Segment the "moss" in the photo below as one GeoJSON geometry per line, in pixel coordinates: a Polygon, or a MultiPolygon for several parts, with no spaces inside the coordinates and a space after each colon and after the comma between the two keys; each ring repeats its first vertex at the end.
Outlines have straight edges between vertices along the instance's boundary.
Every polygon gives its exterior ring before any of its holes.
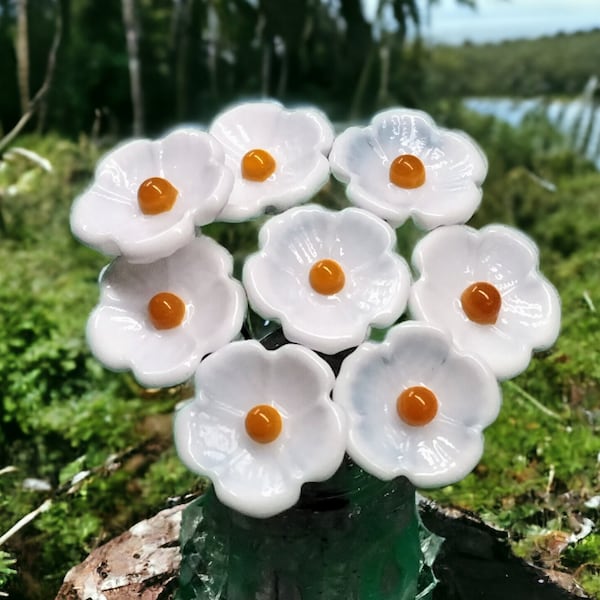
{"type": "MultiPolygon", "coordinates": [[[[87,184],[100,151],[83,139],[74,144],[55,137],[30,138],[18,142],[48,158],[54,167],[51,174],[20,160],[0,170],[0,199],[5,231],[0,240],[0,390],[0,446],[3,451],[1,466],[12,464],[17,470],[0,475],[0,532],[41,504],[48,495],[23,488],[25,477],[45,479],[58,494],[50,509],[9,541],[6,550],[18,560],[14,566],[6,555],[0,556],[0,582],[15,600],[52,598],[65,572],[91,548],[170,503],[168,498],[202,488],[203,483],[181,467],[171,444],[171,416],[176,403],[190,392],[185,388],[159,392],[140,389],[128,375],[108,373],[89,355],[84,338],[85,321],[98,296],[97,276],[106,259],[74,241],[67,227],[71,199],[87,184]],[[82,470],[93,473],[71,491],[68,482],[82,470]],[[108,458],[120,451],[127,457],[106,468],[108,458]],[[20,184],[9,194],[7,190],[16,181],[20,184]]],[[[436,109],[446,123],[469,131],[488,153],[491,169],[486,184],[483,204],[471,223],[478,226],[495,221],[517,225],[540,245],[542,269],[561,293],[564,326],[554,348],[535,357],[525,374],[503,385],[504,403],[499,419],[486,432],[486,452],[477,470],[460,483],[428,494],[441,502],[471,509],[496,525],[509,529],[515,548],[524,558],[574,572],[591,593],[599,588],[600,549],[596,533],[556,553],[547,550],[561,534],[570,535],[584,516],[596,521],[600,516],[585,503],[600,492],[596,463],[600,447],[600,232],[598,210],[599,175],[589,164],[569,153],[543,123],[531,124],[521,131],[446,105],[436,109]]],[[[249,225],[217,224],[205,229],[234,253],[238,269],[244,254],[256,247],[257,222],[249,225]]],[[[399,249],[407,259],[421,233],[408,223],[398,230],[399,249]]],[[[333,207],[344,206],[340,185],[334,182],[319,195],[320,202],[333,207]]]]}

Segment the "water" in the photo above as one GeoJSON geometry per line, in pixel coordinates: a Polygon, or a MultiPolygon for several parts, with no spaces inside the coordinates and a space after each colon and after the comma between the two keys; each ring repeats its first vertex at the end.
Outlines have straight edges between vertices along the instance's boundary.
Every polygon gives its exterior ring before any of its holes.
{"type": "Polygon", "coordinates": [[[469,98],[464,101],[465,105],[470,109],[481,114],[494,116],[516,127],[520,125],[526,115],[533,111],[543,110],[551,123],[567,137],[572,148],[594,162],[600,171],[600,108],[593,100],[593,95],[598,86],[598,80],[592,79],[581,97],[570,100],[555,100],[549,101],[543,98],[525,99],[503,98],[469,98]]]}

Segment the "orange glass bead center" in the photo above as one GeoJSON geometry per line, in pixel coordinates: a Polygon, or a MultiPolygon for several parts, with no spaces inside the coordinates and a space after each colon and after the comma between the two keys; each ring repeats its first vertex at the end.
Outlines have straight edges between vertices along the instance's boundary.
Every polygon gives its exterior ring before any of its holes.
{"type": "Polygon", "coordinates": [[[148,311],[150,319],[155,328],[160,330],[171,329],[180,325],[183,321],[186,309],[185,304],[181,298],[174,294],[169,292],[160,292],[151,298],[148,304],[148,311]]]}
{"type": "Polygon", "coordinates": [[[309,277],[309,281],[312,288],[318,293],[324,295],[330,295],[335,294],[343,288],[345,283],[345,275],[341,266],[335,261],[331,259],[322,259],[313,264],[310,270],[309,277]]]}
{"type": "Polygon", "coordinates": [[[275,441],[280,435],[282,428],[282,419],[280,413],[273,407],[269,405],[257,405],[248,412],[245,421],[245,426],[248,436],[254,441],[258,443],[265,444],[275,441]]]}
{"type": "Polygon", "coordinates": [[[154,215],[169,211],[173,206],[179,193],[177,189],[166,179],[159,177],[152,177],[144,181],[138,188],[138,203],[142,212],[147,215],[154,215]]]}
{"type": "Polygon", "coordinates": [[[243,156],[241,164],[242,176],[248,180],[260,182],[264,181],[274,173],[276,166],[275,160],[270,153],[262,149],[252,149],[243,156]]]}
{"type": "Polygon", "coordinates": [[[426,175],[425,167],[422,161],[416,156],[409,154],[405,154],[397,157],[392,161],[389,172],[389,178],[392,184],[405,189],[412,189],[420,187],[425,183],[426,175]]]}
{"type": "Polygon", "coordinates": [[[436,396],[429,388],[422,386],[414,386],[406,389],[400,394],[397,400],[397,412],[402,421],[411,426],[424,426],[434,419],[438,410],[438,402],[436,396]]]}
{"type": "Polygon", "coordinates": [[[495,286],[486,282],[476,282],[465,289],[461,296],[461,304],[465,313],[470,320],[478,324],[485,325],[495,324],[497,320],[502,304],[501,295],[495,286]]]}

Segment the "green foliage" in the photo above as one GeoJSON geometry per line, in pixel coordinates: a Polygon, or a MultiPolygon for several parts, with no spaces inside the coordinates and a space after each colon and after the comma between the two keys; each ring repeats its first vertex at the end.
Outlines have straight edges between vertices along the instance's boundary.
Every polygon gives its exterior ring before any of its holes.
{"type": "MultiPolygon", "coordinates": [[[[600,597],[600,535],[594,532],[576,545],[566,550],[563,562],[566,567],[575,569],[582,584],[590,595],[595,598],[600,597]]],[[[600,516],[597,512],[596,519],[600,516]]]]}
{"type": "MultiPolygon", "coordinates": [[[[180,396],[177,391],[150,395],[133,384],[130,377],[107,372],[89,355],[84,336],[86,318],[98,298],[97,276],[106,259],[79,244],[69,233],[68,216],[73,198],[87,182],[100,152],[83,138],[76,144],[52,136],[44,138],[22,138],[19,145],[49,160],[53,168],[50,173],[17,156],[0,173],[0,189],[5,230],[0,240],[0,320],[2,324],[0,347],[0,468],[11,464],[14,468],[0,476],[0,534],[42,504],[47,495],[22,486],[25,478],[39,478],[57,494],[49,509],[9,540],[6,548],[17,557],[19,573],[28,573],[25,579],[0,571],[12,598],[45,599],[52,597],[70,564],[78,562],[90,548],[165,505],[167,498],[192,488],[194,479],[175,466],[173,456],[168,467],[152,466],[164,448],[170,447],[170,415],[180,396]],[[118,463],[104,466],[110,455],[143,444],[118,463]],[[72,476],[90,471],[83,482],[70,488],[72,476]],[[166,421],[160,428],[155,424],[164,413],[166,421]],[[148,495],[136,493],[142,488],[149,491],[148,495]],[[15,181],[21,183],[6,194],[15,181]]],[[[6,555],[0,564],[10,566],[6,555]]]]}
{"type": "Polygon", "coordinates": [[[437,46],[431,49],[429,65],[426,74],[427,97],[492,96],[529,97],[545,95],[574,95],[580,93],[590,76],[597,73],[600,43],[600,30],[596,30],[566,35],[562,34],[551,37],[544,37],[534,40],[512,40],[494,44],[453,46],[437,46]]]}
{"type": "MultiPolygon", "coordinates": [[[[136,4],[140,64],[147,131],[155,135],[181,121],[206,121],[226,105],[245,97],[277,97],[288,102],[310,101],[323,107],[335,118],[348,118],[350,111],[366,115],[388,96],[405,103],[414,103],[421,85],[420,43],[407,50],[405,32],[421,19],[416,0],[383,0],[375,24],[364,18],[360,0],[346,0],[340,3],[300,0],[288,0],[285,4],[274,0],[213,2],[200,1],[180,2],[139,0],[136,4]],[[384,90],[388,78],[379,51],[381,30],[389,30],[385,44],[390,51],[395,75],[393,89],[384,90]],[[370,89],[380,89],[380,95],[365,93],[370,89]]],[[[31,93],[36,91],[44,79],[47,57],[54,30],[55,8],[60,7],[63,23],[63,34],[52,85],[41,121],[50,128],[75,137],[79,132],[129,135],[132,116],[126,38],[119,0],[107,0],[103,2],[32,0],[28,1],[31,93]]],[[[14,46],[16,11],[4,0],[0,10],[0,65],[4,86],[0,104],[0,130],[8,131],[20,117],[14,46]]]]}
{"type": "Polygon", "coordinates": [[[13,568],[17,560],[8,553],[0,549],[0,593],[4,587],[11,576],[15,575],[17,571],[13,568]]]}

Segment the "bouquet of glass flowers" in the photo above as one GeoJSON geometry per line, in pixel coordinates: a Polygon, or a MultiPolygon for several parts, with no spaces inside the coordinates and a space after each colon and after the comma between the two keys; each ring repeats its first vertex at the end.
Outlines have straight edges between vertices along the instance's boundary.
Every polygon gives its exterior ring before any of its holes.
{"type": "Polygon", "coordinates": [[[431,592],[421,551],[423,532],[415,512],[414,489],[445,486],[466,477],[483,455],[483,430],[495,420],[502,402],[498,380],[514,377],[527,368],[533,351],[551,346],[559,333],[560,303],[556,290],[539,272],[536,244],[520,232],[499,224],[476,230],[464,224],[480,205],[488,161],[467,134],[440,128],[423,112],[398,107],[377,114],[367,127],[350,127],[337,136],[325,115],[314,108],[287,109],[274,101],[240,104],[220,114],[207,130],[179,128],[157,141],[135,140],[116,148],[99,163],[93,184],[73,203],[71,229],[82,242],[116,259],[100,273],[100,299],[88,321],[87,336],[92,352],[107,368],[131,371],[140,384],[150,387],[169,387],[193,378],[196,397],[177,408],[174,425],[176,450],[186,467],[210,479],[213,488],[188,509],[179,597],[215,599],[415,599],[431,592]],[[233,276],[232,255],[199,228],[214,221],[241,222],[271,213],[259,231],[258,250],[245,260],[240,283],[233,276]],[[410,217],[426,233],[412,251],[414,274],[396,250],[397,229],[410,217]],[[336,211],[308,202],[328,183],[331,174],[346,186],[346,195],[353,206],[336,211]],[[262,340],[245,339],[248,304],[254,313],[281,326],[262,340]],[[370,340],[371,328],[388,330],[383,341],[370,340]]]}

